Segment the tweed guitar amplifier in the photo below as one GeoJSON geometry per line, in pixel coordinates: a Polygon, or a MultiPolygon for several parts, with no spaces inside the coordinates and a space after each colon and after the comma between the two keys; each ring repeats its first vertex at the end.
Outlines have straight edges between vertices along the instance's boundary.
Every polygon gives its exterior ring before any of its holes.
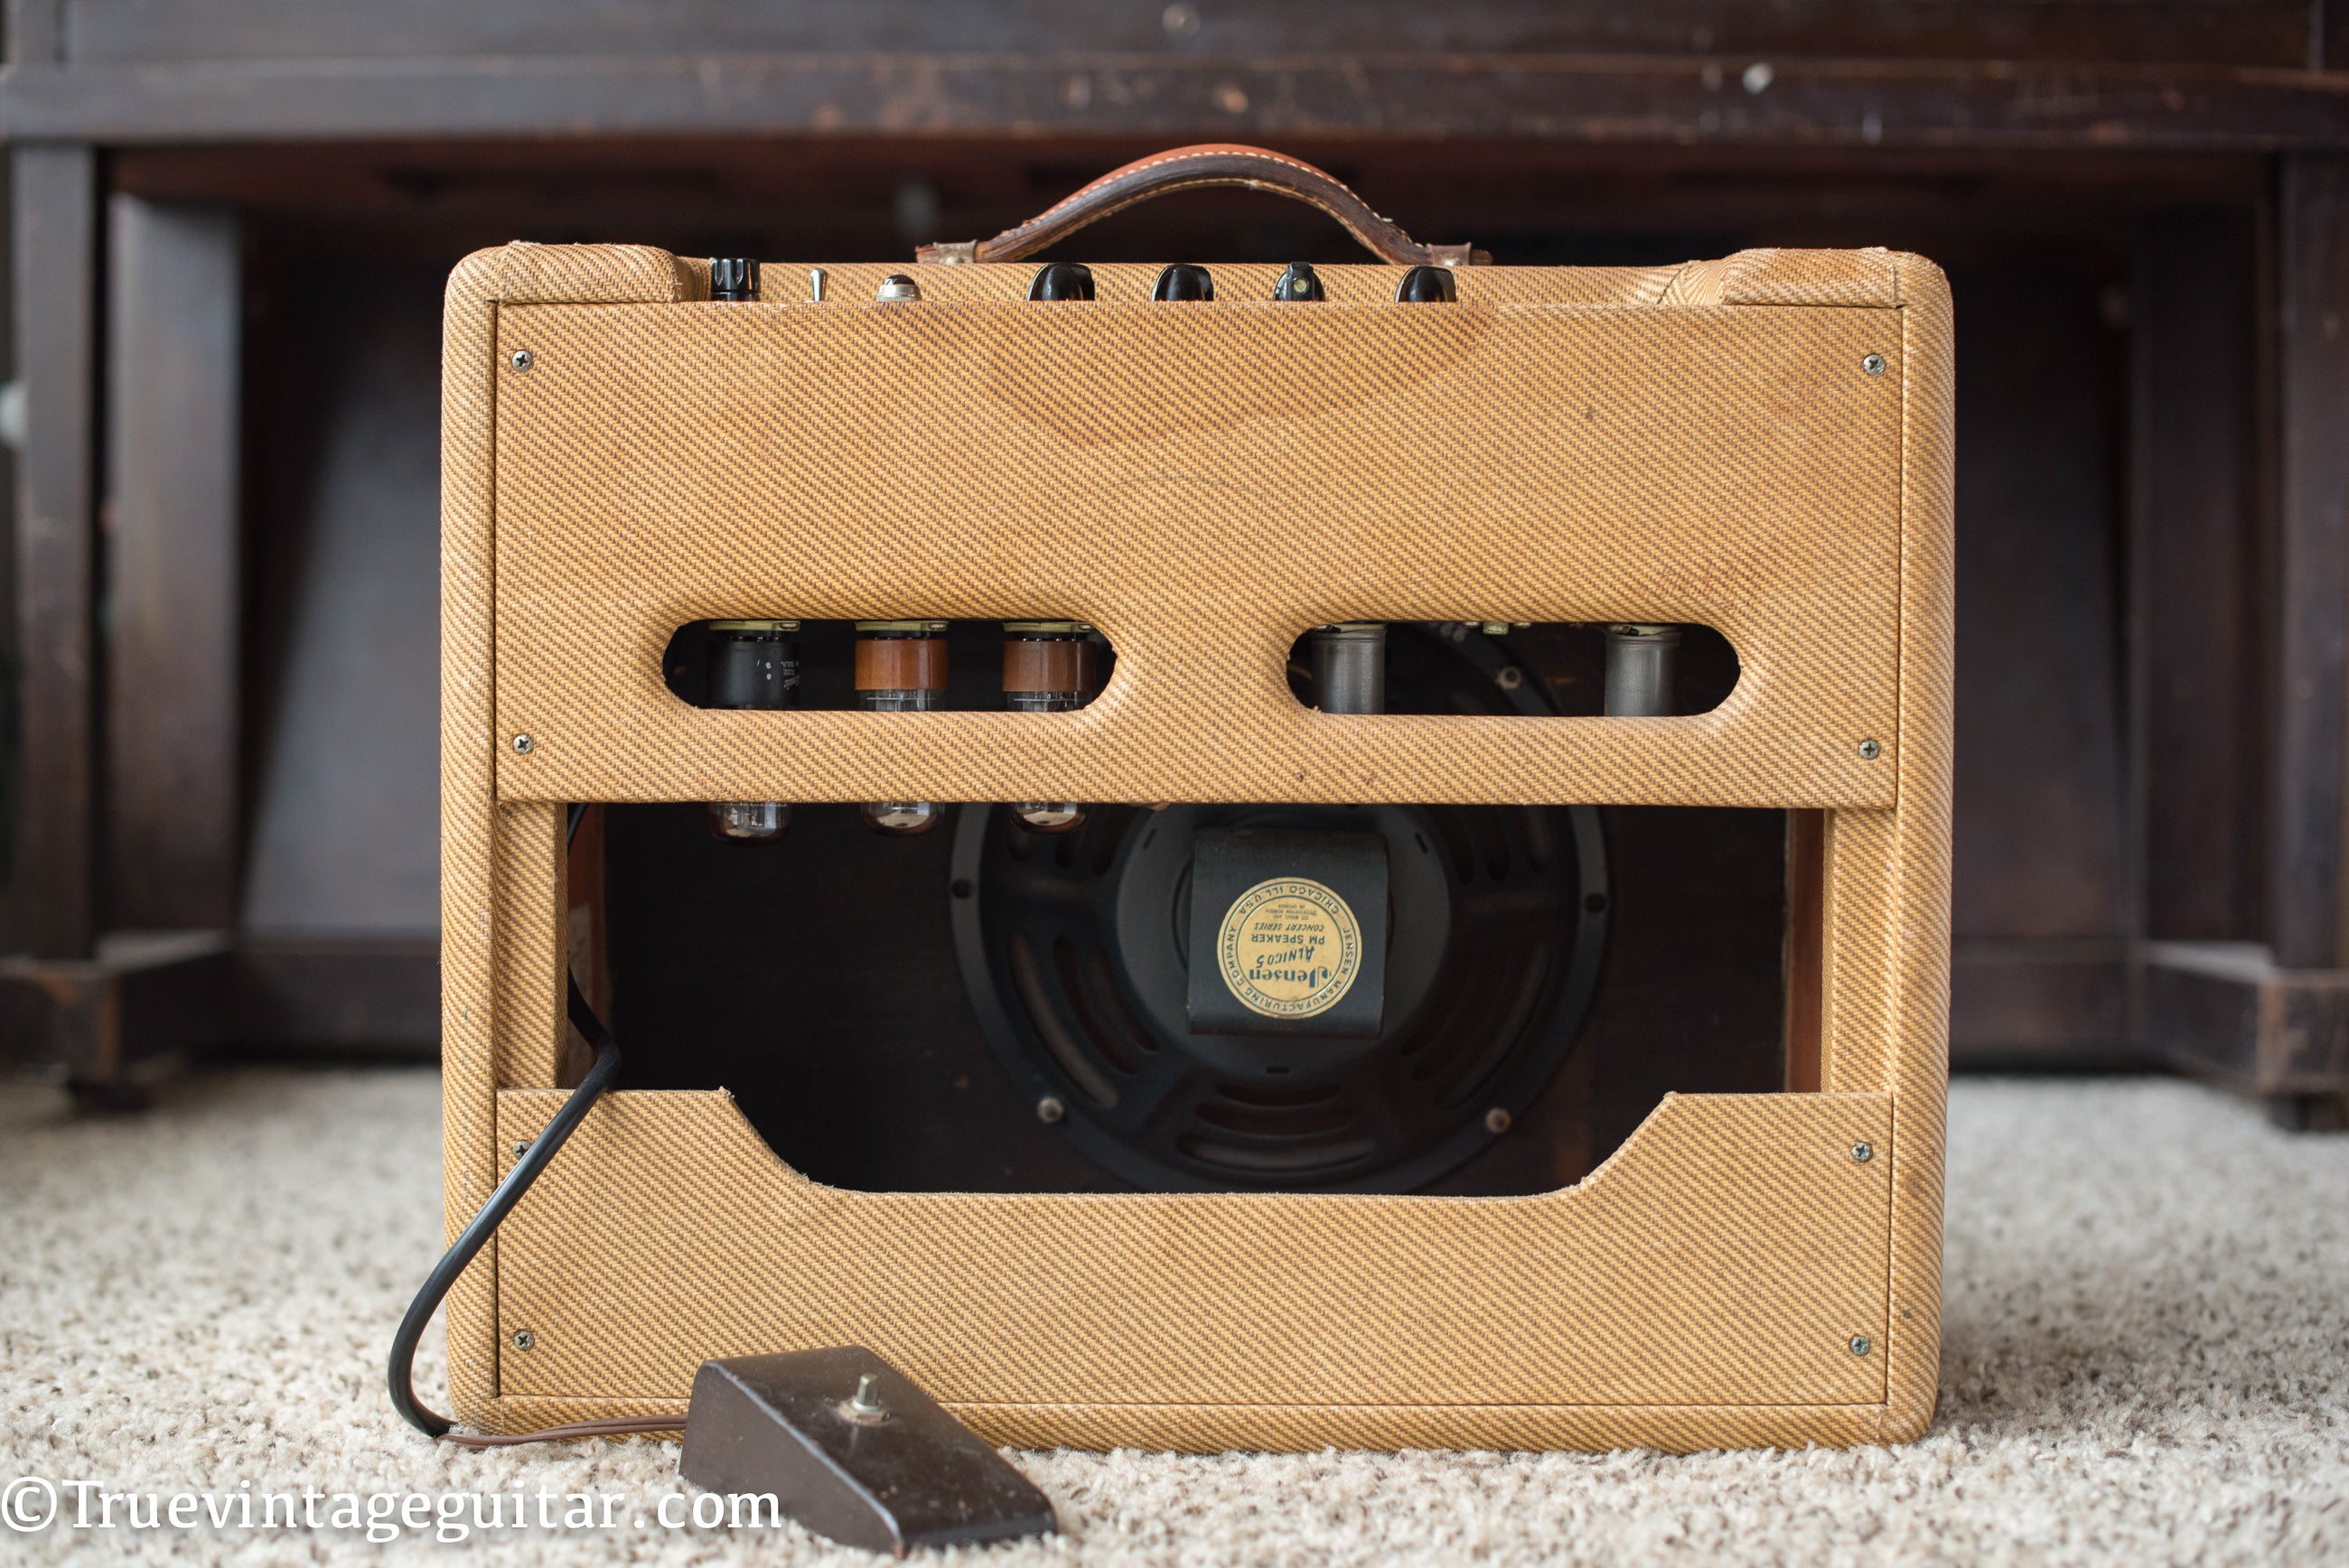
{"type": "Polygon", "coordinates": [[[450,1295],[450,1375],[461,1417],[488,1431],[681,1413],[701,1361],[845,1343],[871,1346],[996,1443],[1184,1450],[1854,1444],[1920,1434],[1938,1387],[1952,664],[1951,302],[1938,270],[1899,253],[1761,251],[1657,268],[1516,267],[1411,240],[1322,173],[1269,152],[1207,147],[1123,169],[1023,229],[898,266],[689,260],[636,245],[515,245],[467,258],[447,290],[442,559],[446,1195],[453,1232],[545,1126],[583,1069],[564,1006],[573,975],[627,1053],[621,1073],[450,1295]],[[1221,181],[1301,196],[1346,223],[1381,259],[1356,266],[1043,264],[1024,258],[1102,212],[1165,187],[1221,181]]]}

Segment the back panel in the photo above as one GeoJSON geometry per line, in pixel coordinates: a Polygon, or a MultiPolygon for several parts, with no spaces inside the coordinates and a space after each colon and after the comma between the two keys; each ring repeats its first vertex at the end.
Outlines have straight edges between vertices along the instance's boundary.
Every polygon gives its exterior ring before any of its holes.
{"type": "Polygon", "coordinates": [[[1160,1447],[1585,1446],[1873,1440],[1922,1430],[1937,1378],[1948,838],[1949,391],[1947,293],[1930,264],[1885,253],[1764,253],[1650,271],[1461,268],[1457,304],[1394,306],[1395,268],[1327,268],[1328,304],[1267,304],[1275,269],[1216,269],[1226,304],[1148,304],[1146,270],[1103,267],[1098,302],[1026,304],[1027,266],[924,266],[919,304],[868,304],[885,267],[828,266],[828,302],[709,303],[706,265],[631,247],[516,247],[471,258],[451,281],[444,430],[444,892],[450,1210],[461,1219],[558,1104],[573,1062],[560,1005],[566,965],[591,978],[630,1065],[451,1298],[451,1367],[461,1412],[487,1429],[678,1409],[700,1359],[842,1342],[876,1347],[998,1442],[1160,1447]],[[1348,1032],[1199,1034],[1181,1002],[1196,846],[1218,832],[1262,846],[1374,843],[1384,1016],[1348,1032]],[[936,622],[943,697],[926,711],[698,707],[671,667],[683,627],[936,622]],[[1099,637],[1107,679],[1066,711],[1005,711],[956,637],[1048,616],[1099,637]],[[1683,700],[1671,717],[1609,717],[1578,699],[1572,628],[1609,622],[1684,628],[1683,700]],[[1301,634],[1333,624],[1383,624],[1394,697],[1381,713],[1323,711],[1291,668],[1301,634]],[[709,801],[788,803],[790,832],[750,851],[708,836],[709,801]],[[865,802],[941,805],[936,830],[898,842],[864,832],[865,802]],[[1082,826],[1046,839],[1010,820],[1019,802],[1081,802],[1082,826]],[[602,806],[566,857],[564,804],[602,806]]]}

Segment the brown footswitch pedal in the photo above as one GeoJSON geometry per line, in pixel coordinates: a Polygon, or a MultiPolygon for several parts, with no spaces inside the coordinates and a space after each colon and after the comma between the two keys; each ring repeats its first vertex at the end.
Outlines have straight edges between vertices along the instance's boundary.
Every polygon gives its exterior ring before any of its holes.
{"type": "Polygon", "coordinates": [[[885,1361],[862,1348],[839,1347],[709,1362],[696,1376],[679,1468],[683,1479],[708,1491],[756,1503],[843,1543],[903,1557],[909,1549],[975,1544],[1056,1530],[1050,1501],[997,1453],[885,1361]]]}

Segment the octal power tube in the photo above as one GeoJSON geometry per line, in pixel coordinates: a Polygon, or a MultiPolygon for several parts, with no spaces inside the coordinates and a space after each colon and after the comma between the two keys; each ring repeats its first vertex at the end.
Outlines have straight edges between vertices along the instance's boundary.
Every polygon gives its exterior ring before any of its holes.
{"type": "MultiPolygon", "coordinates": [[[[947,624],[944,620],[863,621],[855,624],[854,684],[861,707],[873,712],[929,711],[943,708],[947,680],[947,624]]],[[[859,809],[867,826],[887,836],[909,836],[931,830],[944,813],[939,803],[925,801],[878,801],[865,803],[859,809]]]]}
{"type": "MultiPolygon", "coordinates": [[[[1095,683],[1096,655],[1090,625],[1078,622],[1007,622],[1004,626],[1003,684],[1007,709],[1037,714],[1065,711],[1081,707],[1095,683]]],[[[1080,802],[1015,802],[1010,810],[1024,826],[1038,832],[1063,832],[1077,827],[1084,819],[1080,802]]]]}
{"type": "MultiPolygon", "coordinates": [[[[801,623],[791,620],[740,620],[711,623],[709,631],[709,707],[720,709],[776,710],[795,707],[801,677],[795,636],[801,623]]],[[[771,801],[717,801],[709,804],[709,826],[712,835],[730,842],[750,844],[772,841],[782,834],[790,821],[789,805],[771,801]]]]}

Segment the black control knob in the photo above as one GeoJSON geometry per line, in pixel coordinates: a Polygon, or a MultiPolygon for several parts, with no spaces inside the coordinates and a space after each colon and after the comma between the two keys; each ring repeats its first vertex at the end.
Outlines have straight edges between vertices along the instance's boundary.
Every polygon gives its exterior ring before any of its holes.
{"type": "Polygon", "coordinates": [[[1213,278],[1206,267],[1189,263],[1174,263],[1165,267],[1157,277],[1152,294],[1153,301],[1188,301],[1209,302],[1215,299],[1213,278]]]}
{"type": "Polygon", "coordinates": [[[1454,303],[1457,299],[1456,281],[1450,268],[1434,265],[1417,265],[1408,270],[1400,280],[1395,295],[1397,303],[1454,303]]]}
{"type": "Polygon", "coordinates": [[[1093,301],[1096,297],[1095,281],[1090,268],[1081,263],[1053,263],[1041,267],[1032,278],[1027,298],[1031,301],[1093,301]]]}
{"type": "Polygon", "coordinates": [[[1315,269],[1309,263],[1299,262],[1288,264],[1276,284],[1272,297],[1277,302],[1323,302],[1327,297],[1323,285],[1315,269]]]}
{"type": "Polygon", "coordinates": [[[711,289],[710,297],[713,301],[748,302],[760,298],[760,263],[754,258],[715,258],[710,263],[711,289]]]}

